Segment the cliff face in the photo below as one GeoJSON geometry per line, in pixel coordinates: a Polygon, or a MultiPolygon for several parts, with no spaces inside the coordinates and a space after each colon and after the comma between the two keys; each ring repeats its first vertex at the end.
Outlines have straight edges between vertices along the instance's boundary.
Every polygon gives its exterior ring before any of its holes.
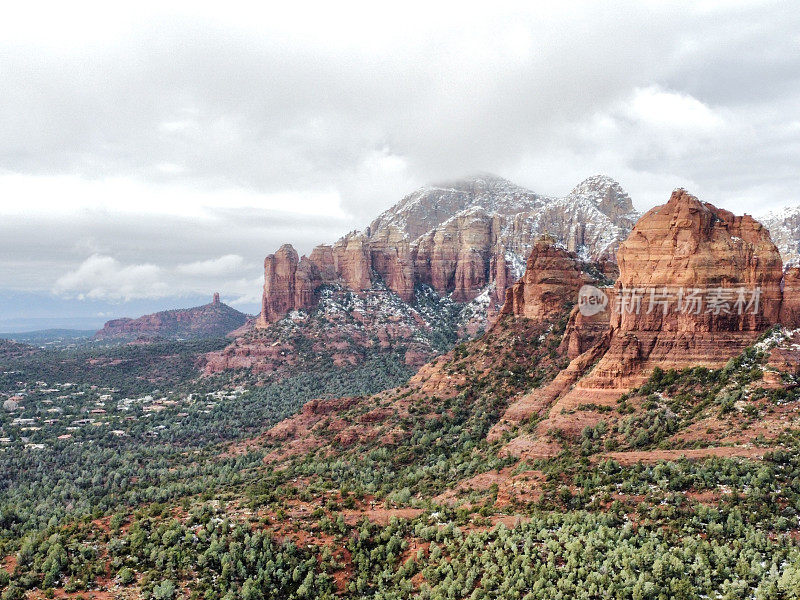
{"type": "Polygon", "coordinates": [[[245,324],[248,316],[220,302],[218,294],[214,294],[212,302],[208,304],[194,308],[165,311],[143,316],[135,319],[125,318],[108,321],[95,335],[95,339],[102,340],[120,339],[118,340],[135,339],[141,337],[180,338],[219,337],[224,336],[245,324]]]}
{"type": "Polygon", "coordinates": [[[266,257],[264,263],[265,279],[262,300],[262,316],[269,321],[274,320],[278,315],[282,315],[295,308],[295,291],[297,280],[297,269],[299,261],[299,256],[292,246],[287,244],[283,246],[274,254],[266,257]]]}
{"type": "MultiPolygon", "coordinates": [[[[795,390],[800,379],[800,332],[777,331],[756,345],[759,352],[737,357],[721,375],[692,371],[654,377],[647,387],[633,392],[654,367],[723,366],[779,318],[786,325],[798,315],[800,268],[783,273],[779,256],[765,229],[750,217],[737,217],[677,190],[666,204],[644,215],[619,250],[618,284],[603,288],[609,279],[549,237],[533,242],[524,276],[508,290],[500,318],[488,333],[424,365],[405,386],[369,397],[311,401],[299,414],[274,427],[261,440],[270,450],[266,460],[275,462],[319,448],[322,455],[349,452],[349,460],[377,443],[391,451],[411,436],[409,423],[428,420],[448,402],[482,416],[504,413],[488,434],[490,443],[510,436],[500,453],[529,459],[551,458],[567,450],[590,458],[594,464],[610,458],[622,464],[714,456],[759,458],[783,444],[783,435],[796,420],[795,390]],[[605,296],[607,304],[581,302],[571,311],[563,336],[558,326],[567,315],[567,303],[586,297],[605,296]],[[787,394],[767,397],[762,386],[787,394]],[[741,312],[737,307],[740,289],[746,291],[741,312]],[[751,304],[753,290],[759,290],[757,306],[751,304]],[[563,369],[564,354],[574,359],[563,369]]],[[[462,488],[474,501],[474,491],[497,485],[497,497],[524,497],[526,481],[536,481],[542,474],[521,462],[513,467],[481,474],[452,489],[462,488]]],[[[456,275],[458,252],[443,254],[428,250],[429,256],[456,275]]],[[[304,314],[295,314],[268,329],[274,331],[291,319],[305,319],[304,314]]],[[[363,308],[354,305],[350,313],[361,319],[363,308]]],[[[436,500],[456,497],[449,491],[436,500]]]]}
{"type": "Polygon", "coordinates": [[[576,256],[556,246],[552,238],[545,237],[535,243],[527,263],[525,275],[506,291],[506,299],[500,314],[520,316],[539,321],[544,321],[564,311],[566,306],[574,302],[581,286],[595,282],[589,275],[582,271],[576,256]]]}
{"type": "Polygon", "coordinates": [[[783,299],[780,319],[782,324],[791,329],[796,329],[800,328],[800,266],[788,269],[785,274],[783,284],[783,299]]]}
{"type": "Polygon", "coordinates": [[[629,197],[615,181],[601,176],[589,178],[578,186],[567,196],[559,199],[542,196],[493,176],[479,177],[418,190],[378,217],[364,231],[351,233],[330,246],[319,246],[306,258],[300,258],[291,246],[285,246],[265,260],[265,280],[262,315],[257,325],[263,329],[293,310],[311,308],[318,300],[317,289],[324,284],[340,285],[357,292],[368,289],[379,280],[406,302],[413,300],[415,285],[425,284],[458,302],[469,302],[491,287],[489,311],[499,309],[505,298],[505,290],[522,275],[534,240],[546,232],[569,250],[587,259],[609,259],[631,228],[636,215],[629,197]]]}
{"type": "Polygon", "coordinates": [[[614,288],[619,310],[613,310],[611,317],[612,342],[606,356],[596,370],[604,375],[610,385],[621,376],[640,371],[652,362],[663,368],[697,365],[718,366],[743,349],[765,329],[780,320],[782,266],[781,257],[766,228],[749,216],[741,217],[698,200],[683,190],[675,190],[667,204],[653,209],[643,216],[619,250],[620,276],[614,288]]]}
{"type": "MultiPolygon", "coordinates": [[[[570,417],[580,406],[614,406],[620,394],[643,382],[655,366],[663,369],[702,366],[718,368],[753,343],[766,328],[781,321],[788,326],[797,326],[798,306],[796,289],[800,278],[797,268],[784,276],[780,254],[765,227],[749,216],[741,217],[698,200],[683,190],[676,190],[666,204],[652,209],[640,219],[617,253],[620,275],[613,289],[599,290],[608,296],[607,310],[588,316],[575,308],[562,341],[562,351],[575,360],[548,385],[513,402],[490,436],[493,440],[524,419],[548,411],[549,415],[538,427],[536,435],[517,438],[506,449],[510,454],[532,456],[545,455],[559,446],[546,441],[548,431],[559,430],[573,435],[602,416],[585,410],[581,421],[570,417]]],[[[515,314],[536,308],[542,289],[513,303],[515,314]]],[[[526,274],[525,280],[541,276],[526,274]]]]}

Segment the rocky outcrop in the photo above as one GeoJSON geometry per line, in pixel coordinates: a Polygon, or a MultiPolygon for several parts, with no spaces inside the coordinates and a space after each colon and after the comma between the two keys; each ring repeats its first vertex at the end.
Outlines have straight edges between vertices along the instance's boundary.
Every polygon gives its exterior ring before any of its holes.
{"type": "Polygon", "coordinates": [[[782,265],[781,258],[766,229],[749,215],[741,217],[698,200],[684,190],[675,190],[667,204],[651,210],[638,222],[618,253],[620,276],[615,286],[618,310],[612,311],[611,326],[613,337],[609,350],[595,371],[613,385],[619,385],[619,377],[641,371],[651,362],[664,368],[697,365],[718,366],[740,351],[768,327],[780,320],[782,265]]]}
{"type": "Polygon", "coordinates": [[[297,280],[296,274],[299,261],[299,255],[291,245],[285,243],[276,253],[266,257],[264,263],[264,283],[262,299],[262,316],[267,321],[271,321],[295,308],[295,291],[297,280]]]}
{"type": "Polygon", "coordinates": [[[783,299],[780,319],[782,324],[791,329],[796,329],[800,328],[800,266],[788,269],[785,274],[782,284],[783,294],[783,299]]]}
{"type": "Polygon", "coordinates": [[[615,180],[599,175],[587,179],[574,188],[568,196],[547,204],[541,212],[540,228],[557,239],[569,250],[578,254],[583,258],[596,261],[613,260],[620,244],[640,216],[633,208],[630,198],[615,180]]]}
{"type": "Polygon", "coordinates": [[[534,414],[550,414],[538,427],[535,434],[517,438],[506,447],[505,452],[534,459],[558,451],[559,445],[546,442],[551,431],[577,435],[581,428],[602,418],[599,412],[583,409],[579,420],[571,416],[582,406],[613,406],[621,394],[645,380],[652,368],[720,367],[756,340],[771,324],[796,318],[796,302],[792,293],[799,276],[791,270],[784,279],[780,254],[765,227],[749,216],[741,217],[698,200],[684,190],[676,190],[665,205],[655,207],[640,219],[618,251],[619,277],[613,290],[603,290],[609,295],[606,332],[598,332],[603,319],[574,309],[561,346],[575,360],[550,385],[534,391],[513,403],[489,436],[496,440],[504,431],[534,414]],[[594,338],[596,342],[587,348],[583,341],[594,338]]]}
{"type": "Polygon", "coordinates": [[[771,236],[781,254],[784,263],[783,302],[781,313],[781,322],[791,328],[800,328],[800,206],[795,205],[771,212],[764,216],[763,223],[770,231],[771,236]]]}
{"type": "Polygon", "coordinates": [[[372,264],[370,246],[367,240],[363,236],[353,235],[347,237],[334,246],[334,255],[339,277],[347,288],[357,292],[371,288],[372,264]]]}
{"type": "Polygon", "coordinates": [[[259,327],[267,327],[293,310],[310,308],[317,300],[316,290],[323,285],[340,285],[359,293],[380,281],[405,301],[412,301],[417,285],[428,285],[441,295],[449,295],[457,302],[469,302],[491,287],[487,312],[497,311],[505,300],[505,290],[522,275],[534,240],[546,233],[584,259],[609,259],[634,223],[635,212],[630,199],[616,182],[603,176],[588,178],[567,196],[559,199],[541,196],[496,177],[484,175],[466,180],[419,189],[378,217],[363,231],[349,234],[332,245],[319,246],[307,257],[299,258],[292,246],[285,246],[265,260],[265,279],[262,315],[258,322],[259,327]]]}
{"type": "Polygon", "coordinates": [[[430,290],[418,290],[411,302],[406,302],[380,285],[359,294],[341,285],[328,285],[319,289],[316,306],[309,311],[295,311],[277,322],[243,332],[225,349],[207,354],[205,372],[209,374],[231,369],[247,368],[265,378],[277,379],[313,369],[316,364],[326,369],[332,364],[341,367],[358,364],[379,352],[395,352],[406,365],[417,367],[449,348],[451,343],[465,331],[475,332],[480,326],[474,328],[477,303],[459,304],[430,290]]]}
{"type": "Polygon", "coordinates": [[[439,292],[452,293],[454,301],[470,301],[494,279],[489,272],[490,255],[498,237],[501,225],[500,218],[489,214],[480,207],[459,214],[419,238],[416,243],[416,277],[419,282],[429,285],[439,292]]]}
{"type": "MultiPolygon", "coordinates": [[[[506,291],[506,300],[499,314],[520,316],[539,321],[547,321],[562,313],[568,307],[575,303],[583,286],[601,286],[604,294],[613,298],[613,288],[604,287],[608,281],[616,278],[616,269],[608,269],[608,273],[598,269],[597,265],[584,263],[574,254],[558,246],[551,237],[545,236],[536,242],[528,260],[524,276],[506,291]],[[587,266],[592,268],[592,274],[584,270],[587,266]]],[[[572,360],[598,343],[609,328],[610,312],[605,310],[590,314],[583,314],[576,305],[572,310],[558,351],[572,360]]]]}
{"type": "MultiPolygon", "coordinates": [[[[610,312],[607,310],[592,314],[583,314],[576,305],[571,311],[559,349],[559,352],[571,360],[585,353],[590,349],[595,347],[603,341],[607,342],[609,332],[610,312]]],[[[609,302],[612,306],[614,302],[614,293],[613,288],[602,288],[602,292],[609,298],[609,302]]]]}
{"type": "Polygon", "coordinates": [[[544,237],[535,243],[529,258],[524,276],[506,291],[506,299],[500,314],[520,316],[540,321],[544,321],[564,311],[566,307],[575,302],[581,287],[595,281],[589,275],[582,271],[576,256],[556,246],[554,238],[544,237]]]}
{"type": "Polygon", "coordinates": [[[219,295],[215,293],[212,302],[202,306],[191,308],[165,311],[143,316],[135,319],[123,318],[109,321],[93,337],[98,340],[131,340],[139,338],[154,338],[181,339],[211,337],[222,337],[244,325],[248,316],[219,301],[219,295]]]}
{"type": "Polygon", "coordinates": [[[509,216],[524,212],[534,211],[544,206],[550,199],[490,174],[482,174],[477,176],[431,186],[424,187],[410,194],[375,219],[366,229],[364,233],[369,239],[380,239],[389,231],[401,232],[404,237],[413,241],[463,212],[479,207],[488,213],[509,216]]]}

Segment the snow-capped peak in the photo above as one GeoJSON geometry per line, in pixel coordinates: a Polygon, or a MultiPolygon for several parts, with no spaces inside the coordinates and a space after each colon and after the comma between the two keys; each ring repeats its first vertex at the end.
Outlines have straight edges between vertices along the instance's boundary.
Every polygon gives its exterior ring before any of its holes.
{"type": "Polygon", "coordinates": [[[635,211],[630,197],[616,180],[605,175],[599,174],[587,178],[575,187],[566,198],[583,198],[590,201],[609,217],[620,217],[624,215],[633,215],[635,211]]]}
{"type": "Polygon", "coordinates": [[[423,187],[408,195],[373,221],[365,232],[368,237],[374,237],[391,228],[402,232],[412,240],[442,224],[453,216],[473,208],[480,207],[489,214],[497,214],[509,216],[532,210],[539,207],[549,199],[495,175],[482,173],[470,177],[423,187]]]}

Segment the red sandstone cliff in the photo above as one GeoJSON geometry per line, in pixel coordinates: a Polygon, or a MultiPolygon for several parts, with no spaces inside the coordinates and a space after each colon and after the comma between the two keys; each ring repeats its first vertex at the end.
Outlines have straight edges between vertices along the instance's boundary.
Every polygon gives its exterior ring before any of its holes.
{"type": "MultiPolygon", "coordinates": [[[[697,366],[720,367],[754,341],[768,326],[782,321],[789,326],[796,326],[798,304],[795,293],[799,275],[794,269],[784,279],[780,254],[762,225],[749,216],[740,217],[701,201],[682,190],[676,190],[666,204],[653,209],[641,218],[618,252],[620,276],[610,296],[608,315],[586,317],[574,310],[561,346],[575,359],[552,383],[513,402],[489,437],[495,440],[512,425],[532,416],[549,411],[549,416],[538,426],[535,434],[514,439],[504,451],[521,456],[543,456],[559,447],[547,441],[548,430],[575,433],[586,424],[569,417],[578,405],[614,405],[620,394],[641,382],[655,366],[665,369],[697,366]],[[609,322],[601,336],[598,329],[604,318],[609,322]],[[587,348],[581,341],[591,337],[597,341],[587,348]],[[700,296],[700,305],[689,300],[700,296]]],[[[535,310],[538,299],[534,293],[530,301],[533,308],[528,310],[525,302],[509,298],[515,313],[535,310]]]]}
{"type": "MultiPolygon", "coordinates": [[[[488,333],[423,366],[405,387],[368,397],[309,402],[299,415],[276,426],[261,439],[273,448],[268,461],[336,443],[327,453],[377,440],[389,447],[406,434],[405,425],[414,414],[426,418],[425,402],[440,411],[443,398],[468,406],[484,389],[506,409],[502,420],[489,432],[489,441],[499,440],[506,432],[515,435],[500,452],[530,459],[553,457],[576,443],[587,445],[590,460],[614,459],[624,464],[706,456],[761,457],[769,448],[751,441],[761,434],[778,448],[782,433],[790,430],[796,408],[791,401],[782,407],[759,396],[737,402],[761,411],[755,424],[745,408],[734,407],[743,415],[719,418],[720,405],[708,402],[704,383],[697,384],[698,401],[685,400],[686,388],[656,394],[666,416],[672,412],[672,401],[680,399],[683,413],[692,413],[679,431],[667,439],[672,449],[654,449],[660,438],[641,444],[620,430],[625,425],[644,432],[651,420],[637,421],[656,404],[649,392],[630,394],[624,407],[617,403],[622,393],[641,382],[652,367],[720,366],[753,342],[776,318],[789,327],[798,316],[799,268],[784,274],[768,233],[751,217],[738,217],[677,190],[668,201],[642,218],[619,251],[621,274],[616,287],[600,287],[591,292],[608,294],[608,310],[589,314],[573,309],[563,337],[553,325],[565,315],[565,304],[575,300],[580,289],[599,273],[547,237],[534,242],[524,277],[508,291],[502,317],[488,333]],[[704,291],[761,288],[759,308],[754,311],[665,311],[642,306],[642,312],[618,313],[611,308],[632,289],[674,290],[683,287],[704,291]],[[510,374],[524,372],[551,381],[547,386],[530,391],[530,380],[517,385],[510,374]],[[600,420],[607,426],[605,438],[595,438],[600,420]],[[564,353],[575,359],[559,372],[564,353]],[[685,443],[706,442],[709,446],[687,449],[685,443]]],[[[781,331],[757,346],[768,354],[763,380],[753,381],[753,397],[764,386],[794,388],[800,373],[797,350],[800,333],[781,331]]],[[[492,481],[517,495],[533,472],[517,477],[526,467],[522,464],[492,475],[492,481]]],[[[464,483],[470,491],[476,479],[464,483]]]]}
{"type": "Polygon", "coordinates": [[[787,270],[784,276],[783,287],[783,299],[780,319],[782,324],[792,329],[800,328],[800,267],[794,267],[787,270]]]}
{"type": "Polygon", "coordinates": [[[576,256],[557,247],[553,239],[545,236],[536,242],[528,259],[525,275],[507,290],[505,302],[500,315],[516,315],[540,321],[544,321],[561,312],[577,298],[578,292],[583,285],[595,282],[590,276],[582,271],[576,256]]]}
{"type": "Polygon", "coordinates": [[[505,290],[522,275],[533,241],[547,232],[566,247],[586,259],[609,258],[632,226],[635,214],[630,198],[613,179],[598,176],[587,179],[565,197],[558,199],[541,196],[493,176],[481,176],[472,179],[424,188],[408,196],[376,219],[363,232],[353,232],[331,245],[318,246],[308,257],[300,258],[291,246],[287,245],[265,259],[265,279],[262,314],[257,326],[266,328],[292,310],[313,308],[318,299],[316,290],[324,284],[339,285],[357,292],[367,289],[379,280],[406,302],[412,301],[417,284],[424,284],[458,302],[468,302],[490,287],[490,304],[498,310],[505,298],[505,290]]]}
{"type": "Polygon", "coordinates": [[[675,190],[667,204],[654,208],[642,217],[618,252],[620,276],[615,286],[616,295],[627,303],[626,309],[612,311],[611,322],[612,340],[609,350],[594,372],[609,385],[619,385],[619,377],[647,370],[649,362],[665,368],[699,365],[719,366],[752,342],[764,330],[780,319],[782,266],[781,257],[767,230],[750,216],[741,217],[698,200],[683,190],[675,190]],[[692,305],[691,296],[695,289],[700,300],[692,305]],[[634,295],[634,289],[644,290],[643,294],[634,295]],[[679,299],[683,301],[683,310],[678,310],[679,299]]]}
{"type": "Polygon", "coordinates": [[[315,291],[322,281],[320,276],[318,267],[306,257],[300,258],[294,248],[290,244],[285,244],[275,254],[267,256],[264,262],[265,281],[263,290],[261,319],[266,322],[273,322],[292,310],[305,308],[312,305],[315,300],[315,291]]]}

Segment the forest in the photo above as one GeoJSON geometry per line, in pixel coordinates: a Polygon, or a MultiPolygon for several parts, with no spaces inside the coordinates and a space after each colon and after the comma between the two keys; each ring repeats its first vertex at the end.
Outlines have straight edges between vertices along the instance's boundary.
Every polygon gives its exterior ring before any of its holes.
{"type": "Polygon", "coordinates": [[[557,349],[567,322],[563,316],[550,326],[518,319],[477,340],[461,343],[442,358],[438,368],[451,380],[452,394],[423,393],[424,381],[412,378],[399,353],[376,353],[360,366],[341,368],[322,358],[314,371],[267,383],[229,373],[197,377],[196,353],[218,348],[221,341],[161,342],[152,345],[17,353],[5,360],[0,391],[14,400],[0,415],[0,598],[78,597],[252,599],[373,598],[377,599],[726,598],[788,599],[800,597],[800,429],[788,428],[760,460],[723,456],[625,464],[605,455],[612,450],[676,449],[675,437],[709,414],[726,419],[736,428],[751,428],[768,411],[796,403],[796,387],[764,388],[765,354],[757,343],[720,369],[655,370],[645,384],[621,396],[614,408],[578,407],[603,414],[603,420],[574,439],[562,435],[562,453],[548,460],[524,461],[501,452],[510,436],[536,428],[532,420],[492,442],[486,436],[516,394],[548,383],[565,364],[557,349]],[[338,430],[324,414],[308,425],[306,448],[293,454],[285,440],[264,434],[310,399],[353,397],[338,413],[338,430]],[[106,370],[119,360],[130,366],[109,380],[106,370]]]}

